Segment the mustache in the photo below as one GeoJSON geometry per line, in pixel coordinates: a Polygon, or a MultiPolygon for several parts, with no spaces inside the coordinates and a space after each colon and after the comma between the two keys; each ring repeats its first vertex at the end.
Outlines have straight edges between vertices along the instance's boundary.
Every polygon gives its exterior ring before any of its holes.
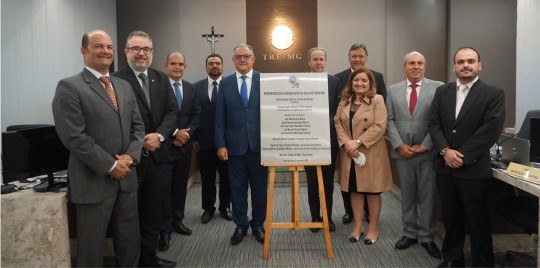
{"type": "Polygon", "coordinates": [[[465,67],[460,70],[461,71],[471,71],[473,70],[467,67],[465,67]]]}

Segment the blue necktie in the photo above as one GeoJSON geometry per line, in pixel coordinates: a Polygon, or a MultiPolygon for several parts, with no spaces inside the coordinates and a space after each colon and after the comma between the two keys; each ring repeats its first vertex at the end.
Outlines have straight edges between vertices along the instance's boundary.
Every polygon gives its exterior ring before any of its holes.
{"type": "Polygon", "coordinates": [[[247,76],[246,75],[242,75],[241,77],[243,81],[242,81],[240,94],[241,94],[242,99],[245,107],[249,106],[248,105],[248,100],[247,85],[246,80],[247,76]]]}
{"type": "Polygon", "coordinates": [[[174,88],[179,112],[180,112],[182,104],[182,100],[183,100],[182,94],[180,90],[180,86],[181,86],[179,82],[175,82],[174,84],[174,88]]]}
{"type": "Polygon", "coordinates": [[[218,91],[217,93],[217,85],[218,85],[217,81],[213,81],[212,85],[213,85],[211,100],[211,101],[214,105],[216,103],[217,95],[218,91]]]}

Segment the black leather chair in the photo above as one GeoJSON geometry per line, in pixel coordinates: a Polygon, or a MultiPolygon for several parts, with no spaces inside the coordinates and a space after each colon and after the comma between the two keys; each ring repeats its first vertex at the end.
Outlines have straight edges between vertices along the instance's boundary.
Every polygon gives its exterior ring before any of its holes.
{"type": "Polygon", "coordinates": [[[530,119],[533,118],[540,118],[540,110],[531,110],[529,111],[528,111],[517,135],[518,138],[527,139],[525,140],[530,140],[530,119]]]}
{"type": "MultiPolygon", "coordinates": [[[[522,196],[518,196],[513,189],[508,189],[511,193],[509,197],[500,200],[496,203],[495,210],[503,217],[509,221],[524,229],[524,233],[531,235],[534,234],[538,234],[538,214],[539,208],[538,197],[522,196]]],[[[512,262],[518,259],[527,266],[536,267],[537,259],[536,261],[536,256],[532,256],[523,253],[512,251],[507,251],[505,257],[506,260],[512,262]]]]}

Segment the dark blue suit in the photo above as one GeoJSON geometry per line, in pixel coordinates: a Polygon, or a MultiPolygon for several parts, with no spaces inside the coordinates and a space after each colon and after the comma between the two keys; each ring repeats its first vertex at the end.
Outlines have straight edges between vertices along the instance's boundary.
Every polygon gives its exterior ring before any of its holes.
{"type": "Polygon", "coordinates": [[[206,211],[215,211],[216,191],[216,169],[219,174],[219,211],[225,211],[230,205],[230,191],[227,167],[227,163],[218,159],[215,144],[215,127],[216,101],[212,103],[208,93],[208,77],[193,84],[197,93],[197,97],[200,104],[201,110],[200,124],[193,138],[194,141],[198,141],[200,149],[198,153],[198,158],[201,176],[202,186],[202,209],[206,211]]]}
{"type": "Polygon", "coordinates": [[[248,229],[248,224],[253,228],[262,227],[266,217],[267,185],[267,169],[261,165],[260,144],[260,72],[253,71],[248,104],[245,108],[240,95],[238,81],[236,73],[222,79],[217,100],[215,143],[216,148],[226,147],[229,155],[228,165],[233,209],[233,218],[236,225],[244,230],[248,229]],[[248,184],[251,188],[252,220],[248,222],[247,214],[248,204],[247,200],[248,190],[248,184]]]}

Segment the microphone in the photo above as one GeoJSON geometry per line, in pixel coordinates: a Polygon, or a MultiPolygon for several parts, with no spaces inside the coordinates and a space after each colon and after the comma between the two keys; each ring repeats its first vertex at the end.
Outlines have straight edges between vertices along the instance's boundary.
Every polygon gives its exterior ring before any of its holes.
{"type": "Polygon", "coordinates": [[[516,137],[519,134],[515,133],[517,134],[513,134],[506,138],[501,141],[498,141],[496,144],[497,148],[496,149],[496,156],[495,154],[496,159],[494,160],[500,161],[502,156],[502,150],[501,145],[509,140],[510,140],[516,137]]]}

